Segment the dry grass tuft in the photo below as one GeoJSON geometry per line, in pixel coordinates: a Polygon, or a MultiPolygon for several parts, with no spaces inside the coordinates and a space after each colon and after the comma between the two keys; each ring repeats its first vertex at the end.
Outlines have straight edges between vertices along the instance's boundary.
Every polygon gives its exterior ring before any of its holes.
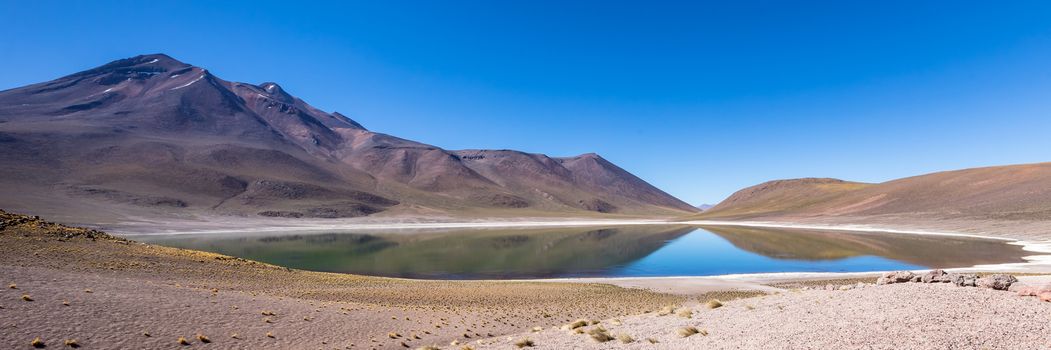
{"type": "Polygon", "coordinates": [[[41,338],[37,337],[31,341],[30,345],[35,348],[42,348],[47,347],[45,343],[41,338]]]}
{"type": "Polygon", "coordinates": [[[632,343],[636,340],[635,339],[629,335],[624,333],[620,333],[622,334],[617,335],[617,338],[620,342],[625,344],[632,343]]]}
{"type": "Polygon", "coordinates": [[[389,332],[388,335],[388,337],[392,339],[396,339],[402,336],[396,332],[389,332]]]}
{"type": "Polygon", "coordinates": [[[423,346],[416,349],[417,350],[440,350],[440,348],[432,345],[433,346],[423,346]]]}
{"type": "Polygon", "coordinates": [[[276,314],[274,312],[270,311],[262,311],[261,314],[265,316],[276,316],[276,314]]]}
{"type": "Polygon", "coordinates": [[[609,341],[614,339],[608,332],[605,328],[601,327],[597,327],[587,331],[587,334],[594,340],[601,343],[609,341]]]}
{"type": "Polygon", "coordinates": [[[64,341],[64,345],[73,348],[77,348],[82,347],[76,339],[69,339],[64,341]]]}
{"type": "Polygon", "coordinates": [[[621,320],[617,319],[613,319],[610,323],[615,326],[619,326],[623,324],[621,320]]]}
{"type": "Polygon", "coordinates": [[[513,344],[518,348],[531,347],[535,346],[535,344],[531,339],[527,338],[523,338],[518,340],[513,344]]]}
{"type": "Polygon", "coordinates": [[[460,350],[476,350],[472,346],[466,345],[462,347],[461,346],[460,350]]]}
{"type": "Polygon", "coordinates": [[[564,330],[568,331],[577,329],[588,325],[588,320],[583,319],[579,319],[577,320],[572,322],[561,327],[563,331],[564,330]]]}
{"type": "Polygon", "coordinates": [[[676,312],[676,315],[683,318],[688,318],[686,319],[692,318],[693,314],[693,311],[689,309],[685,308],[681,309],[676,312]]]}
{"type": "Polygon", "coordinates": [[[18,289],[16,284],[15,283],[11,283],[9,286],[10,289],[18,289]]]}
{"type": "Polygon", "coordinates": [[[196,337],[197,339],[203,343],[211,343],[211,340],[206,336],[201,334],[197,334],[196,337]]]}
{"type": "Polygon", "coordinates": [[[543,329],[543,328],[539,326],[536,326],[532,328],[531,331],[535,333],[537,332],[541,332],[543,329]]]}
{"type": "Polygon", "coordinates": [[[656,339],[651,337],[646,339],[650,344],[655,344],[660,342],[656,339]]]}
{"type": "Polygon", "coordinates": [[[265,336],[268,338],[276,338],[271,332],[267,332],[265,336]]]}
{"type": "Polygon", "coordinates": [[[23,294],[21,297],[22,300],[25,301],[29,302],[34,301],[33,297],[32,299],[28,294],[23,294]]]}
{"type": "Polygon", "coordinates": [[[673,313],[675,309],[673,306],[665,306],[657,312],[657,316],[664,316],[669,315],[673,313]]]}
{"type": "Polygon", "coordinates": [[[678,328],[677,333],[679,336],[684,338],[687,337],[700,333],[700,329],[699,331],[696,327],[691,326],[687,326],[687,327],[678,328]]]}
{"type": "Polygon", "coordinates": [[[240,334],[235,333],[231,335],[231,338],[234,339],[239,339],[237,340],[241,339],[239,335],[240,334]]]}
{"type": "Polygon", "coordinates": [[[182,345],[190,345],[190,343],[187,339],[183,337],[179,337],[177,340],[177,344],[182,345]]]}
{"type": "Polygon", "coordinates": [[[710,299],[706,304],[706,306],[710,309],[715,309],[723,306],[723,303],[717,299],[710,299]]]}

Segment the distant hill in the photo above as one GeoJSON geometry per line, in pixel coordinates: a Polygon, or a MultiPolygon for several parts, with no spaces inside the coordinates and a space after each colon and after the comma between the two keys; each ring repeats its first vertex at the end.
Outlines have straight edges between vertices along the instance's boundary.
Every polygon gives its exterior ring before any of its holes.
{"type": "Polygon", "coordinates": [[[133,216],[209,214],[301,218],[355,217],[383,213],[434,215],[682,215],[698,211],[594,153],[560,158],[508,150],[474,150],[452,151],[371,131],[342,114],[325,112],[292,95],[275,83],[252,84],[226,81],[197,66],[187,65],[161,53],[124,59],[50,81],[0,92],[0,207],[72,219],[102,213],[133,216]]]}
{"type": "Polygon", "coordinates": [[[702,212],[710,209],[715,206],[714,205],[708,204],[702,204],[695,207],[702,212]]]}
{"type": "Polygon", "coordinates": [[[997,226],[1009,230],[1017,229],[1021,224],[1037,224],[1051,221],[1051,163],[1032,164],[986,167],[935,173],[911,177],[875,184],[858,183],[832,179],[818,179],[814,178],[773,181],[742,189],[711,209],[689,217],[694,219],[815,221],[865,223],[879,222],[890,225],[908,225],[915,222],[923,226],[968,229],[997,231],[997,226]]]}

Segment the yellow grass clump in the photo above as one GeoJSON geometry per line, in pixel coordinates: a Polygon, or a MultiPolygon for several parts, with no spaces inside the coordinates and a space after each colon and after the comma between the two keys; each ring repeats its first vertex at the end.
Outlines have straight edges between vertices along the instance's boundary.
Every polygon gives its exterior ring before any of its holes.
{"type": "Polygon", "coordinates": [[[41,338],[37,337],[31,341],[30,345],[35,348],[42,348],[47,347],[45,343],[41,338]]]}
{"type": "Polygon", "coordinates": [[[535,344],[531,339],[527,338],[523,338],[518,340],[513,344],[518,348],[531,347],[535,346],[535,344]]]}
{"type": "Polygon", "coordinates": [[[695,327],[691,326],[687,326],[687,327],[678,328],[677,333],[679,336],[684,338],[687,337],[700,333],[700,331],[695,327]]]}
{"type": "Polygon", "coordinates": [[[635,341],[635,339],[629,335],[624,333],[620,333],[617,337],[618,340],[622,343],[626,344],[631,343],[635,341]]]}
{"type": "Polygon", "coordinates": [[[64,341],[64,345],[69,347],[72,348],[78,348],[81,346],[77,340],[75,339],[69,339],[64,341]]]}
{"type": "Polygon", "coordinates": [[[27,301],[34,301],[33,297],[32,299],[28,294],[23,294],[21,297],[22,300],[27,301]]]}
{"type": "Polygon", "coordinates": [[[579,319],[577,320],[572,322],[563,326],[562,325],[562,330],[564,330],[568,331],[577,329],[588,325],[588,320],[583,319],[579,319]]]}
{"type": "Polygon", "coordinates": [[[706,306],[710,309],[715,309],[723,306],[722,302],[716,299],[710,299],[706,304],[706,306]]]}
{"type": "Polygon", "coordinates": [[[276,338],[271,332],[267,332],[265,336],[269,338],[276,338]]]}
{"type": "Polygon", "coordinates": [[[184,337],[179,337],[177,340],[177,344],[182,345],[190,345],[190,342],[184,337]]]}
{"type": "Polygon", "coordinates": [[[203,343],[211,343],[211,339],[206,336],[201,334],[197,334],[196,337],[197,339],[203,343]]]}
{"type": "Polygon", "coordinates": [[[684,308],[685,309],[681,309],[676,312],[676,315],[683,318],[688,318],[686,319],[692,318],[693,312],[692,310],[684,308]]]}
{"type": "Polygon", "coordinates": [[[614,339],[608,332],[605,328],[601,327],[597,327],[592,329],[587,332],[590,337],[594,340],[601,343],[609,341],[614,339]]]}

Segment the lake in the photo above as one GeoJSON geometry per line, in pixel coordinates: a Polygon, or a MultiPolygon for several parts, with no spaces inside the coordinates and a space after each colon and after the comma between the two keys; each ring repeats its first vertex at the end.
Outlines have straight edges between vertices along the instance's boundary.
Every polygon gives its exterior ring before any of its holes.
{"type": "Polygon", "coordinates": [[[431,230],[361,232],[357,231],[323,232],[189,234],[175,235],[142,235],[128,237],[142,242],[214,252],[298,269],[382,276],[433,279],[482,279],[580,277],[702,276],[747,273],[798,272],[855,272],[908,269],[966,267],[975,265],[1024,262],[1021,256],[1030,255],[1017,246],[1000,241],[960,237],[866,232],[756,228],[637,225],[624,227],[598,227],[431,230]]]}

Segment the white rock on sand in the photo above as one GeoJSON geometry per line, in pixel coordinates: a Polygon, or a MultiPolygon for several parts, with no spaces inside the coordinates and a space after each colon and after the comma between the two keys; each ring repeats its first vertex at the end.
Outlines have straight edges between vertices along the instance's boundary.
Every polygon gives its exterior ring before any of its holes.
{"type": "Polygon", "coordinates": [[[533,339],[536,349],[599,349],[622,348],[705,349],[1051,349],[1051,304],[1032,297],[1022,297],[1015,293],[982,288],[959,287],[946,283],[905,283],[844,290],[812,290],[730,301],[717,310],[694,305],[692,318],[651,314],[620,318],[620,325],[610,322],[601,322],[611,335],[627,334],[636,341],[625,344],[616,340],[600,343],[591,340],[588,336],[555,329],[482,341],[480,348],[512,348],[515,341],[524,338],[533,339]],[[678,329],[691,326],[707,332],[683,338],[676,333],[678,329]],[[651,345],[649,338],[660,342],[651,345]]]}

